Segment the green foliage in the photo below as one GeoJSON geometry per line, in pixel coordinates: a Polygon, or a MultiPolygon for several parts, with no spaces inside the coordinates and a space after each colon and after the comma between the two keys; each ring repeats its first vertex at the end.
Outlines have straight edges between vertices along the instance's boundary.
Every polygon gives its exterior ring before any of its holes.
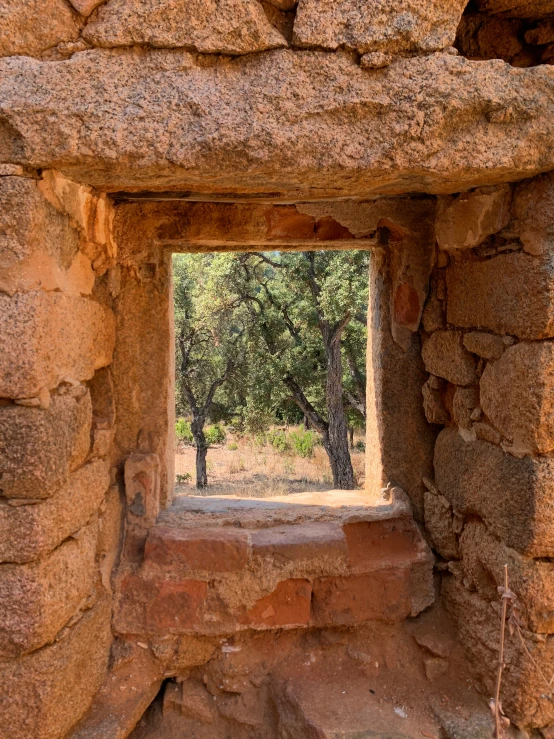
{"type": "Polygon", "coordinates": [[[306,458],[312,458],[315,446],[320,442],[317,434],[310,430],[298,429],[296,430],[292,430],[288,435],[292,449],[296,455],[306,458]]]}
{"type": "Polygon", "coordinates": [[[366,448],[366,445],[364,441],[359,440],[355,443],[354,448],[359,452],[365,452],[366,448]]]}
{"type": "Polygon", "coordinates": [[[289,451],[291,447],[290,443],[284,430],[276,429],[269,432],[267,436],[268,441],[274,449],[280,453],[285,453],[289,451]]]}
{"type": "Polygon", "coordinates": [[[175,432],[177,437],[183,441],[189,443],[193,443],[193,437],[191,429],[191,423],[183,419],[178,419],[175,425],[175,432]]]}
{"type": "Polygon", "coordinates": [[[187,482],[187,481],[192,479],[192,476],[188,473],[180,473],[176,474],[176,481],[178,484],[182,484],[187,482]]]}
{"type": "Polygon", "coordinates": [[[226,438],[226,432],[220,424],[215,424],[212,426],[207,427],[204,431],[204,433],[207,443],[211,445],[215,444],[219,444],[224,442],[226,438]]]}
{"type": "Polygon", "coordinates": [[[238,445],[234,442],[232,442],[228,444],[227,448],[231,451],[235,451],[238,449],[238,445]]]}

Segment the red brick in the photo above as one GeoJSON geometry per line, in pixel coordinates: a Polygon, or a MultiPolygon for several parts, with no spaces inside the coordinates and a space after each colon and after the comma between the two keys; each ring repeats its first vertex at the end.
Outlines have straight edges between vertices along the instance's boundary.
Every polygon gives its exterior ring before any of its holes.
{"type": "Polygon", "coordinates": [[[308,625],[310,620],[311,586],[309,580],[299,579],[289,579],[280,583],[272,593],[258,601],[246,614],[242,622],[253,627],[275,627],[308,625]]]}
{"type": "Polygon", "coordinates": [[[207,595],[207,582],[195,580],[170,581],[166,580],[145,580],[136,575],[130,575],[121,584],[119,602],[116,617],[116,630],[122,633],[154,633],[162,635],[169,633],[179,633],[192,630],[200,626],[202,621],[199,610],[207,595]]]}
{"type": "Polygon", "coordinates": [[[421,536],[414,523],[407,519],[398,519],[389,521],[352,523],[344,526],[344,532],[347,540],[350,566],[355,572],[365,572],[392,566],[407,566],[420,558],[421,550],[421,536]]]}
{"type": "Polygon", "coordinates": [[[337,625],[351,625],[369,621],[398,622],[409,616],[411,611],[411,602],[409,590],[409,569],[392,569],[347,577],[328,577],[315,580],[313,587],[313,621],[316,626],[337,625]]]}
{"type": "Polygon", "coordinates": [[[178,574],[201,570],[212,572],[232,572],[241,570],[246,566],[248,554],[248,538],[245,532],[222,528],[204,529],[183,529],[160,526],[155,526],[150,531],[145,550],[145,565],[154,565],[164,568],[170,568],[172,572],[178,574]]]}
{"type": "Polygon", "coordinates": [[[269,558],[276,564],[285,564],[291,561],[322,559],[341,560],[346,562],[347,554],[346,538],[340,526],[332,523],[311,523],[309,524],[286,525],[253,531],[251,538],[253,555],[258,557],[269,558]]]}

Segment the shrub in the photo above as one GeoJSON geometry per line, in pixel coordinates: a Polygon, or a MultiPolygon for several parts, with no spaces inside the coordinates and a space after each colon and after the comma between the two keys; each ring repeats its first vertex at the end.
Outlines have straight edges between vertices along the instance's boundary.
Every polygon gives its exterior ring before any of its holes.
{"type": "Polygon", "coordinates": [[[276,429],[278,430],[273,430],[268,433],[267,438],[272,447],[276,449],[278,452],[283,453],[287,452],[290,448],[290,444],[287,438],[286,433],[282,430],[276,429]]]}
{"type": "Polygon", "coordinates": [[[293,450],[296,455],[306,458],[311,458],[315,447],[319,442],[317,434],[310,430],[297,429],[299,430],[294,430],[289,433],[289,439],[293,450]]]}
{"type": "Polygon", "coordinates": [[[364,441],[360,440],[358,440],[355,444],[354,448],[358,451],[361,452],[365,452],[366,448],[366,445],[364,441]]]}
{"type": "Polygon", "coordinates": [[[178,484],[182,484],[192,479],[192,477],[190,473],[177,473],[176,476],[176,481],[178,484]]]}
{"type": "Polygon", "coordinates": [[[220,424],[215,424],[206,428],[204,433],[207,443],[211,445],[221,443],[225,441],[226,437],[226,432],[220,424]]]}
{"type": "Polygon", "coordinates": [[[188,443],[193,443],[193,436],[191,430],[191,423],[183,419],[178,419],[175,425],[175,431],[178,438],[188,443]]]}
{"type": "Polygon", "coordinates": [[[234,451],[238,449],[238,445],[234,442],[230,442],[227,447],[229,451],[234,451]]]}

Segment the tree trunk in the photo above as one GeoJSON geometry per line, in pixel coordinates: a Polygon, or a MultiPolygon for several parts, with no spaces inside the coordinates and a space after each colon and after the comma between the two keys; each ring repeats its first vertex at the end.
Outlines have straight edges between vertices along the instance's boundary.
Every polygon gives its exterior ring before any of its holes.
{"type": "Polygon", "coordinates": [[[333,477],[333,484],[338,489],[355,489],[355,479],[348,444],[348,427],[343,402],[342,371],[341,344],[340,335],[334,335],[331,341],[326,342],[327,370],[326,397],[329,416],[327,447],[324,443],[330,461],[333,477]]]}
{"type": "Polygon", "coordinates": [[[305,413],[303,422],[304,430],[307,431],[310,429],[310,425],[308,416],[305,413]]]}
{"type": "Polygon", "coordinates": [[[203,434],[204,419],[200,418],[193,418],[191,425],[191,429],[196,445],[196,488],[201,489],[206,488],[208,484],[207,475],[207,467],[206,460],[208,447],[204,433],[203,434]]]}
{"type": "Polygon", "coordinates": [[[351,451],[353,448],[354,450],[354,427],[350,427],[349,430],[349,441],[351,451]]]}

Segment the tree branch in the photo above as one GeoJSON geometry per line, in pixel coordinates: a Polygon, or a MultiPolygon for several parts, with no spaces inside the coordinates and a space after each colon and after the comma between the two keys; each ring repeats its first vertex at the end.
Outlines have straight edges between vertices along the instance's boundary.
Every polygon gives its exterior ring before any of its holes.
{"type": "Polygon", "coordinates": [[[291,391],[293,400],[300,409],[308,418],[312,426],[322,435],[326,435],[328,432],[329,424],[321,416],[308,400],[299,386],[292,377],[287,376],[283,378],[284,385],[291,391]]]}

